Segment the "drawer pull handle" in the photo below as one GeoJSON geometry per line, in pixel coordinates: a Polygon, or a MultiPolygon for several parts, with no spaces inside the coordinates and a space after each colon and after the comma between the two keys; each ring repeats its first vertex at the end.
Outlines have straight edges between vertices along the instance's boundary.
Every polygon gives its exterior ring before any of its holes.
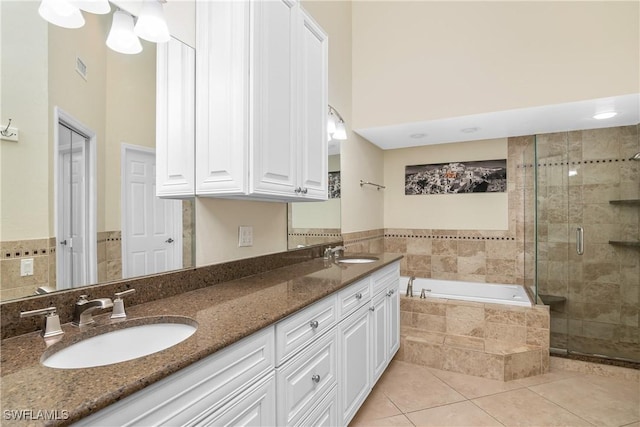
{"type": "Polygon", "coordinates": [[[313,382],[318,383],[319,383],[321,378],[319,374],[314,374],[316,375],[313,375],[311,379],[312,379],[313,382]]]}
{"type": "Polygon", "coordinates": [[[318,321],[316,320],[314,320],[309,323],[309,324],[311,328],[316,329],[319,325],[318,321]]]}
{"type": "Polygon", "coordinates": [[[362,298],[362,294],[358,292],[358,293],[355,294],[355,298],[359,300],[360,299],[362,298]]]}

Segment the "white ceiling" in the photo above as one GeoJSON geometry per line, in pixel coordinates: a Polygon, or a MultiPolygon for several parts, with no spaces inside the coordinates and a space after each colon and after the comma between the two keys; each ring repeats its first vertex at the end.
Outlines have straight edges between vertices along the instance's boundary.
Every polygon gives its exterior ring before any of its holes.
{"type": "Polygon", "coordinates": [[[392,149],[417,146],[498,138],[549,133],[555,132],[632,125],[640,122],[640,94],[627,95],[561,104],[519,109],[395,125],[353,130],[382,149],[392,149]],[[616,111],[617,115],[611,119],[598,120],[593,118],[594,114],[608,111],[616,111]]]}

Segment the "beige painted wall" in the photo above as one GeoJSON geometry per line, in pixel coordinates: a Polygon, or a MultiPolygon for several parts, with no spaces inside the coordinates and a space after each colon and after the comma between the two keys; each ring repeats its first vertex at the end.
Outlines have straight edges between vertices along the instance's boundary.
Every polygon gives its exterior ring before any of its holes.
{"type": "Polygon", "coordinates": [[[438,145],[384,151],[384,182],[387,187],[384,193],[384,228],[448,229],[463,230],[508,230],[508,193],[484,193],[437,195],[404,195],[404,178],[405,166],[409,165],[479,160],[507,159],[507,138],[438,145]]]}
{"type": "Polygon", "coordinates": [[[13,126],[19,128],[19,142],[0,141],[0,240],[31,239],[50,237],[48,195],[50,183],[49,179],[47,142],[48,138],[48,106],[46,94],[47,90],[47,23],[37,15],[38,2],[12,1],[1,1],[0,6],[1,11],[0,34],[1,45],[0,92],[0,125],[5,126],[11,117],[13,126]],[[25,68],[26,63],[33,64],[25,68]],[[31,29],[26,33],[25,28],[31,29]]]}
{"type": "Polygon", "coordinates": [[[640,2],[590,1],[495,1],[355,1],[353,8],[353,128],[363,128],[567,102],[640,92],[640,2]]]}
{"type": "MultiPolygon", "coordinates": [[[[292,203],[291,209],[292,217],[291,222],[293,228],[329,228],[340,229],[341,225],[341,198],[336,199],[331,199],[321,202],[292,203]]],[[[340,171],[340,155],[330,155],[328,158],[328,168],[329,172],[340,171]]]]}
{"type": "Polygon", "coordinates": [[[208,198],[196,198],[195,202],[196,210],[196,266],[201,266],[272,253],[287,251],[287,203],[243,201],[208,198]],[[253,247],[238,247],[238,229],[240,225],[253,227],[253,247]]]}
{"type": "Polygon", "coordinates": [[[355,3],[340,1],[303,1],[303,6],[318,22],[329,35],[329,103],[339,111],[346,124],[348,140],[341,142],[341,189],[342,193],[341,206],[341,227],[344,233],[383,228],[383,192],[370,191],[370,188],[361,188],[359,184],[360,179],[381,183],[383,179],[382,151],[371,143],[352,132],[352,7],[355,3]]]}

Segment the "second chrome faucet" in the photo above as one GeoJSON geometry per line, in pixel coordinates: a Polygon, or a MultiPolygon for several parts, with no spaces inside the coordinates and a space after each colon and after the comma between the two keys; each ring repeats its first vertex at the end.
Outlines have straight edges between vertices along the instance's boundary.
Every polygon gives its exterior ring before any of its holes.
{"type": "Polygon", "coordinates": [[[99,298],[91,300],[87,300],[87,295],[81,295],[75,305],[74,316],[72,324],[79,327],[86,326],[95,322],[92,316],[94,311],[113,307],[113,301],[109,298],[99,298]]]}

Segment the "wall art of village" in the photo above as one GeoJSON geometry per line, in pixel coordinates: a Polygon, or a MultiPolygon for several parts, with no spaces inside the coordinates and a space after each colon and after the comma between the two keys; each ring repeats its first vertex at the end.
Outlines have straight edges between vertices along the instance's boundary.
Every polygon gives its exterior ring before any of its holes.
{"type": "Polygon", "coordinates": [[[405,195],[422,195],[468,193],[491,192],[507,192],[507,178],[506,159],[443,163],[405,166],[405,195]]]}

